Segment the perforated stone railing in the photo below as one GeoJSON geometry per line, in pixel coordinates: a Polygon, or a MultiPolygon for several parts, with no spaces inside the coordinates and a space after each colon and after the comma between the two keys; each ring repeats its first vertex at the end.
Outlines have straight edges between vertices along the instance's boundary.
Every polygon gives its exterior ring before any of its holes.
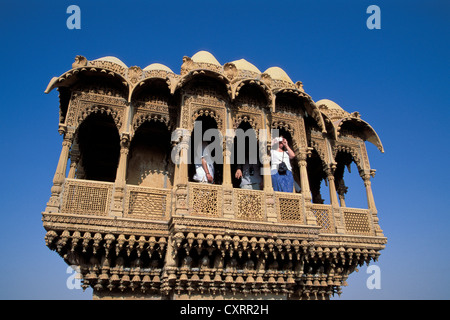
{"type": "Polygon", "coordinates": [[[102,182],[87,180],[66,179],[62,196],[61,213],[67,213],[89,215],[95,215],[104,216],[108,215],[114,183],[102,182]]]}
{"type": "Polygon", "coordinates": [[[373,223],[370,211],[366,209],[350,208],[341,208],[343,214],[346,233],[350,234],[359,235],[365,235],[370,236],[374,235],[373,223]]]}
{"type": "MultiPolygon", "coordinates": [[[[306,209],[302,194],[278,192],[268,193],[264,191],[233,188],[231,206],[233,213],[232,219],[258,222],[275,221],[268,219],[270,197],[272,197],[273,209],[277,222],[281,223],[306,225],[306,209]]],[[[60,213],[65,213],[85,215],[108,216],[111,208],[112,196],[114,189],[114,183],[74,179],[66,179],[62,193],[60,213]]],[[[124,190],[123,217],[128,218],[155,220],[168,220],[172,214],[172,189],[144,187],[130,185],[126,185],[124,190]]],[[[311,204],[310,209],[321,229],[321,233],[336,234],[335,210],[340,210],[340,219],[346,234],[371,236],[375,234],[371,213],[368,209],[350,208],[334,208],[330,205],[318,204],[311,204]]],[[[216,218],[224,218],[224,186],[198,183],[188,183],[188,209],[189,215],[216,218]]]]}
{"type": "Polygon", "coordinates": [[[223,213],[223,190],[222,186],[218,185],[205,184],[197,183],[189,183],[189,210],[190,214],[195,215],[213,217],[222,217],[223,213]]]}
{"type": "Polygon", "coordinates": [[[276,211],[278,217],[278,221],[283,223],[306,224],[305,220],[305,216],[303,206],[303,200],[301,194],[288,193],[280,192],[275,192],[276,211]]]}
{"type": "Polygon", "coordinates": [[[256,190],[234,189],[233,192],[234,210],[235,218],[240,220],[257,221],[266,221],[266,214],[265,195],[263,191],[256,190]]]}
{"type": "Polygon", "coordinates": [[[324,233],[335,233],[335,230],[334,219],[331,205],[317,204],[313,204],[311,209],[316,219],[318,225],[322,227],[321,232],[324,233]]]}
{"type": "Polygon", "coordinates": [[[125,189],[124,216],[125,217],[155,220],[166,220],[170,217],[171,203],[171,190],[162,188],[141,187],[139,186],[127,185],[125,189]]]}

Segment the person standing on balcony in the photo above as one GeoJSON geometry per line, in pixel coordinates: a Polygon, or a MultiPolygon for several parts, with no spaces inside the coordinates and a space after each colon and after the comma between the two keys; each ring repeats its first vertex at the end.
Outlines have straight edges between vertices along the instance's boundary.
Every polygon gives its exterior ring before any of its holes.
{"type": "Polygon", "coordinates": [[[295,154],[289,146],[287,141],[284,137],[280,136],[281,137],[274,138],[272,142],[271,157],[271,166],[272,184],[274,191],[289,192],[293,192],[294,188],[294,182],[290,160],[294,158],[295,154]]]}
{"type": "Polygon", "coordinates": [[[209,150],[207,142],[203,141],[202,145],[201,156],[195,155],[195,173],[193,177],[193,181],[204,183],[214,183],[214,163],[209,150]]]}
{"type": "Polygon", "coordinates": [[[249,162],[248,155],[244,164],[238,163],[235,175],[236,179],[240,180],[240,189],[257,190],[261,190],[263,181],[262,178],[260,165],[257,163],[253,164],[249,162]]]}

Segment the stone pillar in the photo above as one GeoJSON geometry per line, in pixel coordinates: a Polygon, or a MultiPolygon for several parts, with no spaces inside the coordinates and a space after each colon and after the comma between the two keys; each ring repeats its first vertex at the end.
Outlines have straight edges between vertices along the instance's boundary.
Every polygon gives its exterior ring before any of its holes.
{"type": "Polygon", "coordinates": [[[363,179],[366,190],[367,199],[369,212],[371,213],[372,217],[373,224],[374,226],[375,236],[384,236],[382,230],[379,225],[379,221],[372,191],[370,177],[375,175],[375,170],[371,170],[370,173],[362,172],[360,172],[360,175],[363,179]]]}
{"type": "Polygon", "coordinates": [[[224,147],[223,156],[223,180],[222,184],[223,190],[223,214],[224,218],[234,219],[233,196],[233,188],[231,174],[231,159],[233,144],[234,137],[227,134],[224,138],[223,149],[224,147]]]}
{"type": "Polygon", "coordinates": [[[223,186],[227,188],[232,188],[231,169],[231,158],[233,143],[233,137],[228,135],[224,136],[223,149],[223,186]]]}
{"type": "Polygon", "coordinates": [[[63,184],[65,180],[66,176],[66,170],[69,154],[70,149],[73,141],[74,136],[74,132],[72,130],[68,130],[66,126],[60,125],[59,133],[64,135],[62,144],[62,148],[59,159],[58,164],[54,176],[53,181],[53,185],[51,189],[51,194],[49,202],[47,204],[46,212],[59,212],[59,208],[60,202],[59,197],[61,193],[63,184]]]}
{"type": "Polygon", "coordinates": [[[298,150],[299,159],[298,164],[300,171],[300,175],[301,191],[304,203],[305,204],[306,222],[309,225],[317,225],[317,220],[312,210],[312,196],[310,188],[308,175],[307,170],[307,158],[310,151],[309,149],[298,150]]]}
{"type": "Polygon", "coordinates": [[[335,164],[330,165],[326,170],[328,183],[329,184],[330,200],[333,214],[335,221],[336,233],[341,234],[345,233],[342,208],[340,208],[336,190],[334,172],[335,168],[335,164]]]}
{"type": "Polygon", "coordinates": [[[307,161],[308,151],[302,149],[299,153],[299,159],[298,164],[300,169],[300,173],[301,191],[304,198],[305,202],[311,202],[312,198],[312,197],[309,184],[309,180],[307,170],[307,161]]]}
{"type": "Polygon", "coordinates": [[[339,203],[338,201],[336,188],[335,184],[334,169],[330,168],[328,168],[327,171],[327,180],[328,180],[330,196],[330,200],[332,207],[339,207],[339,203]]]}
{"type": "Polygon", "coordinates": [[[346,207],[345,200],[345,194],[347,193],[348,189],[348,187],[346,187],[343,179],[341,179],[338,186],[337,191],[339,198],[341,208],[342,207],[346,207]]]}
{"type": "Polygon", "coordinates": [[[361,176],[364,182],[364,184],[366,191],[368,206],[368,208],[376,211],[376,209],[373,195],[371,187],[370,174],[366,174],[362,173],[361,176]]]}
{"type": "Polygon", "coordinates": [[[79,163],[80,158],[80,154],[79,147],[77,143],[74,143],[70,152],[70,167],[68,175],[68,178],[73,179],[75,178],[76,171],[79,163]]]}
{"type": "Polygon", "coordinates": [[[175,214],[187,214],[188,212],[187,194],[188,180],[188,170],[190,146],[190,141],[191,137],[190,132],[186,129],[177,129],[173,134],[172,140],[174,144],[172,154],[172,159],[175,163],[174,182],[174,209],[175,214]]]}
{"type": "Polygon", "coordinates": [[[262,129],[259,133],[259,137],[258,141],[259,145],[258,151],[259,150],[260,161],[262,165],[262,170],[261,174],[263,177],[263,190],[267,192],[273,192],[272,180],[271,173],[271,156],[270,158],[271,143],[269,131],[268,129],[262,129]]]}
{"type": "Polygon", "coordinates": [[[263,190],[269,192],[273,192],[273,188],[272,183],[270,157],[270,156],[266,154],[262,156],[262,164],[263,168],[262,169],[263,181],[264,187],[263,185],[263,190]]]}
{"type": "Polygon", "coordinates": [[[128,156],[130,143],[130,137],[128,133],[122,133],[121,138],[121,145],[119,162],[116,174],[115,187],[113,197],[113,204],[111,212],[111,216],[119,217],[123,217],[123,206],[124,192],[126,181],[126,176],[128,156]]]}
{"type": "Polygon", "coordinates": [[[232,188],[231,167],[231,159],[234,137],[234,133],[231,127],[232,123],[232,117],[230,109],[227,106],[226,111],[226,130],[225,134],[223,138],[223,178],[222,185],[226,188],[232,188]]]}
{"type": "Polygon", "coordinates": [[[174,133],[177,137],[174,144],[172,157],[176,165],[174,176],[175,174],[174,183],[175,185],[182,184],[187,184],[188,180],[188,168],[190,145],[190,134],[188,130],[182,129],[177,129],[175,133],[174,133]]]}
{"type": "Polygon", "coordinates": [[[79,179],[84,179],[85,177],[85,173],[83,163],[83,159],[82,161],[81,155],[77,165],[76,174],[76,178],[79,179]]]}

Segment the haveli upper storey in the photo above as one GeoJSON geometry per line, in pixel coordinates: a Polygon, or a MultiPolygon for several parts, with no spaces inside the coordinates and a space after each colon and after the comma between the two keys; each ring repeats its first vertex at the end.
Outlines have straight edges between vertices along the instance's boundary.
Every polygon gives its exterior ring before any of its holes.
{"type": "MultiPolygon", "coordinates": [[[[304,90],[302,82],[293,82],[285,71],[273,66],[262,72],[244,58],[221,65],[210,52],[201,51],[190,57],[184,57],[179,75],[160,63],[153,63],[142,69],[136,66],[128,67],[116,57],[108,57],[92,60],[77,56],[71,70],[51,80],[45,92],[58,88],[60,100],[59,132],[64,136],[61,154],[55,174],[49,202],[43,216],[47,245],[57,251],[68,263],[82,265],[84,285],[94,287],[94,296],[135,295],[134,288],[141,287],[140,294],[164,295],[203,294],[227,296],[241,291],[256,296],[264,294],[294,298],[326,298],[337,292],[357,265],[377,259],[386,242],[379,223],[370,180],[376,172],[370,166],[365,145],[367,140],[384,153],[380,138],[372,127],[356,112],[348,112],[331,100],[314,101],[304,90]],[[289,141],[296,155],[292,162],[294,178],[298,188],[291,193],[275,192],[269,176],[264,176],[263,190],[241,190],[236,184],[230,149],[236,139],[226,129],[253,129],[256,135],[262,129],[278,129],[289,141]],[[170,156],[183,157],[190,152],[189,140],[196,120],[200,120],[209,128],[216,128],[222,133],[224,162],[218,169],[219,177],[213,186],[192,182],[192,168],[186,163],[173,163],[170,156]],[[354,161],[366,188],[367,209],[347,207],[345,203],[346,186],[344,180],[344,171],[354,161]],[[321,181],[327,181],[330,204],[323,204],[321,181]],[[225,281],[227,285],[220,285],[211,279],[212,274],[225,281]]],[[[270,135],[266,141],[258,141],[263,166],[270,166],[270,135]]]]}

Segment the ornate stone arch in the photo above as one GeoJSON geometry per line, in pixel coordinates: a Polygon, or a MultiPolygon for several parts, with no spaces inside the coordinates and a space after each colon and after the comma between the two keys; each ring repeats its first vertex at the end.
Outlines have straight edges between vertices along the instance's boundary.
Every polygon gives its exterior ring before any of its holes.
{"type": "Polygon", "coordinates": [[[344,134],[347,135],[352,134],[352,132],[346,132],[349,127],[359,136],[363,139],[368,141],[375,145],[382,153],[384,150],[381,140],[375,130],[365,121],[361,119],[358,112],[353,112],[350,116],[335,122],[334,125],[336,129],[336,135],[339,137],[344,134]]]}
{"type": "Polygon", "coordinates": [[[132,101],[137,92],[149,85],[155,81],[157,81],[164,84],[164,86],[168,93],[173,95],[174,93],[177,82],[180,76],[165,70],[145,70],[144,68],[142,77],[139,80],[135,85],[130,92],[130,101],[132,101]]]}
{"type": "Polygon", "coordinates": [[[131,140],[132,138],[141,125],[146,122],[160,122],[164,123],[168,130],[172,131],[175,127],[174,123],[171,120],[168,115],[164,115],[155,113],[148,112],[150,113],[142,113],[138,114],[133,118],[133,122],[130,129],[130,136],[131,140]]]}
{"type": "Polygon", "coordinates": [[[189,130],[193,130],[196,119],[202,116],[208,116],[214,119],[216,122],[218,129],[222,134],[224,137],[226,128],[225,123],[225,112],[220,112],[220,111],[210,107],[204,106],[197,106],[191,113],[191,119],[190,123],[189,130]]]}
{"type": "Polygon", "coordinates": [[[328,158],[328,154],[326,146],[325,140],[320,141],[313,139],[311,141],[311,148],[316,151],[320,158],[324,167],[326,167],[329,163],[328,158]]]}
{"type": "Polygon", "coordinates": [[[250,125],[254,130],[258,139],[258,134],[260,129],[262,128],[261,126],[260,119],[257,118],[259,117],[251,114],[240,113],[235,115],[233,123],[233,130],[235,130],[239,127],[242,122],[246,122],[250,124],[250,125]]]}
{"type": "Polygon", "coordinates": [[[97,113],[105,114],[110,115],[113,119],[119,132],[123,132],[122,128],[123,122],[122,124],[123,113],[115,109],[114,107],[99,105],[93,104],[95,105],[88,105],[83,108],[80,108],[79,115],[75,126],[78,128],[81,124],[89,115],[97,113]]]}
{"type": "Polygon", "coordinates": [[[349,153],[352,157],[357,167],[360,172],[364,170],[364,160],[360,152],[360,148],[356,145],[353,145],[343,144],[338,143],[332,148],[333,158],[335,162],[338,152],[344,152],[349,153]]]}
{"type": "Polygon", "coordinates": [[[81,123],[92,113],[105,113],[111,115],[120,134],[125,130],[124,118],[125,120],[125,112],[128,107],[129,106],[125,98],[113,96],[107,96],[95,93],[90,93],[78,91],[74,91],[71,96],[64,124],[68,127],[78,128],[81,123]]]}
{"type": "Polygon", "coordinates": [[[272,114],[271,125],[271,129],[282,128],[290,133],[293,143],[292,147],[294,152],[298,155],[299,149],[307,149],[307,143],[305,131],[302,119],[296,116],[292,116],[279,114],[272,114]]]}
{"type": "Polygon", "coordinates": [[[172,83],[171,85],[172,89],[172,93],[185,87],[191,82],[197,78],[202,76],[211,78],[223,84],[226,90],[229,100],[232,96],[232,87],[229,80],[220,73],[216,71],[204,69],[197,69],[189,72],[176,79],[172,79],[172,83]]]}
{"type": "Polygon", "coordinates": [[[264,95],[267,101],[267,106],[271,106],[273,102],[274,98],[273,94],[271,90],[263,81],[255,79],[243,79],[236,82],[232,85],[232,92],[231,96],[234,101],[237,97],[238,97],[240,92],[243,87],[250,85],[252,85],[258,88],[264,95]]]}

